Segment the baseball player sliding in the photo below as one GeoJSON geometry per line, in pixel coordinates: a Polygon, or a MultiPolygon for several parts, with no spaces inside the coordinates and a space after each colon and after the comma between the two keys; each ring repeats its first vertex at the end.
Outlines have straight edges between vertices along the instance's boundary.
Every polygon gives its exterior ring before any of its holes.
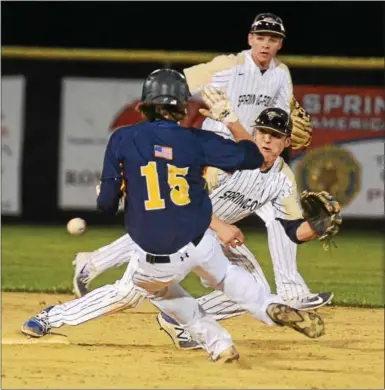
{"type": "MultiPolygon", "coordinates": [[[[297,149],[308,146],[311,139],[311,122],[309,117],[293,98],[292,83],[288,68],[274,57],[281,47],[286,34],[282,20],[274,15],[265,13],[257,16],[252,25],[247,39],[251,48],[234,55],[222,55],[215,58],[210,62],[191,67],[184,70],[190,90],[196,100],[200,99],[199,94],[203,86],[208,84],[225,91],[239,120],[245,129],[251,134],[254,120],[265,107],[278,107],[292,114],[293,128],[291,139],[291,147],[297,149]]],[[[305,310],[319,308],[332,300],[333,296],[331,292],[311,293],[297,269],[297,243],[290,240],[280,222],[276,220],[276,210],[271,202],[266,202],[252,210],[265,222],[268,235],[268,243],[274,271],[277,294],[293,307],[305,310]]],[[[118,266],[129,261],[131,245],[124,236],[114,242],[91,253],[79,253],[75,259],[74,290],[78,296],[84,295],[90,282],[97,276],[109,268],[118,266]]],[[[222,123],[207,116],[202,125],[203,129],[214,132],[228,138],[232,138],[231,131],[222,123]]],[[[210,190],[221,184],[228,176],[215,169],[208,169],[207,178],[210,190]]],[[[224,210],[220,202],[235,200],[235,194],[214,202],[214,210],[224,210]]],[[[251,173],[242,177],[243,185],[253,180],[251,173]]],[[[192,121],[196,115],[191,109],[187,115],[192,121]]],[[[294,176],[291,180],[295,186],[294,176]]],[[[187,125],[190,119],[186,119],[187,125]]]]}
{"type": "MultiPolygon", "coordinates": [[[[135,306],[144,296],[186,330],[210,355],[214,361],[230,362],[239,359],[239,355],[228,332],[200,307],[198,302],[189,295],[179,284],[191,270],[203,278],[208,285],[223,293],[256,318],[270,325],[287,326],[311,338],[320,337],[324,331],[323,319],[313,313],[301,312],[284,304],[281,298],[270,293],[269,285],[261,283],[242,268],[231,264],[223,254],[217,237],[209,226],[217,230],[217,221],[212,216],[212,209],[202,176],[205,166],[215,166],[229,172],[259,168],[266,170],[273,167],[273,154],[288,143],[285,134],[291,131],[290,117],[284,110],[268,109],[261,114],[255,143],[239,122],[226,98],[211,89],[206,89],[207,101],[211,107],[207,114],[227,124],[237,143],[205,131],[194,129],[184,129],[176,123],[183,117],[188,89],[184,76],[172,70],[164,69],[151,73],[143,85],[141,110],[146,120],[133,126],[122,127],[112,135],[106,149],[100,191],[97,199],[98,209],[111,214],[116,214],[122,193],[122,184],[126,183],[129,191],[125,193],[125,220],[128,233],[135,243],[134,254],[121,281],[112,286],[104,286],[76,300],[47,308],[24,323],[22,333],[41,338],[51,330],[65,324],[75,325],[108,313],[135,306]],[[280,128],[286,128],[281,138],[270,134],[280,128]]],[[[293,234],[299,239],[315,236],[315,225],[303,220],[295,226],[293,234]]],[[[236,231],[230,241],[236,246],[244,238],[236,231]]]]}

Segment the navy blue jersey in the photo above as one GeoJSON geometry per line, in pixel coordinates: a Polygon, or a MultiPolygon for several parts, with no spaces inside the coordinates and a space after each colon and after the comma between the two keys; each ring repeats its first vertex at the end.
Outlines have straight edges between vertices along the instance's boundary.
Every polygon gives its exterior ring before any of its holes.
{"type": "Polygon", "coordinates": [[[256,145],[249,141],[234,142],[223,138],[211,132],[195,129],[186,129],[171,121],[146,121],[117,129],[111,136],[105,153],[100,192],[97,202],[99,209],[110,213],[116,213],[121,195],[122,182],[126,186],[125,221],[128,232],[134,241],[145,251],[155,254],[172,254],[206,231],[211,221],[212,207],[203,176],[204,168],[208,166],[216,167],[229,172],[241,169],[255,169],[261,166],[263,159],[256,145]]]}

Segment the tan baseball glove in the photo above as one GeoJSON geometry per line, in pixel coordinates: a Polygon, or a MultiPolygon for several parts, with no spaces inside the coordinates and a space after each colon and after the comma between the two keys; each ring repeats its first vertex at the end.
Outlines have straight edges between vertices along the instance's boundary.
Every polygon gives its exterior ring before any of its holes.
{"type": "Polygon", "coordinates": [[[326,251],[329,247],[330,243],[334,243],[332,239],[339,231],[342,220],[340,213],[340,205],[327,191],[313,192],[303,191],[300,196],[300,201],[303,211],[303,215],[305,219],[311,226],[316,233],[320,241],[323,242],[323,246],[326,251]]]}
{"type": "Polygon", "coordinates": [[[312,138],[312,121],[310,116],[293,96],[290,104],[291,114],[291,118],[293,123],[293,127],[291,137],[291,148],[295,150],[305,149],[310,145],[312,138]]]}

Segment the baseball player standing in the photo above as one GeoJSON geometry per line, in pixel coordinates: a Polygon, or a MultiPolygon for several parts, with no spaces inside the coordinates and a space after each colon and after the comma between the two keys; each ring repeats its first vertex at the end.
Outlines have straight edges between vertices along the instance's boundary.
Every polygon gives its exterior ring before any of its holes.
{"type": "MultiPolygon", "coordinates": [[[[292,139],[295,148],[307,146],[309,139],[298,137],[297,134],[305,135],[312,129],[304,127],[303,115],[298,116],[294,113],[302,112],[293,98],[292,84],[289,69],[275,58],[281,47],[286,34],[282,19],[272,14],[264,13],[256,16],[247,39],[251,49],[242,51],[236,55],[220,55],[208,63],[197,65],[184,70],[191,91],[197,98],[203,86],[209,84],[225,91],[230,100],[235,113],[246,130],[251,134],[253,121],[265,107],[278,107],[288,112],[295,106],[296,110],[292,111],[293,128],[292,139]]],[[[264,220],[267,229],[269,249],[272,260],[277,292],[288,304],[299,309],[308,310],[321,307],[332,300],[333,293],[312,294],[297,269],[297,244],[290,240],[282,226],[276,219],[274,206],[268,202],[262,207],[256,209],[255,213],[264,220]]],[[[84,295],[91,280],[107,269],[129,261],[131,248],[124,236],[116,241],[91,253],[79,253],[75,259],[74,289],[78,296],[84,295]]],[[[226,138],[232,138],[232,134],[224,124],[207,116],[202,125],[203,129],[214,132],[226,138]]],[[[215,169],[209,169],[206,178],[211,189],[219,185],[228,176],[215,169]]]]}
{"type": "MultiPolygon", "coordinates": [[[[309,337],[321,337],[324,327],[322,319],[313,313],[303,313],[284,304],[280,297],[271,294],[264,284],[259,284],[243,268],[232,265],[225,257],[215,234],[209,227],[212,219],[212,208],[203,176],[205,166],[213,166],[229,172],[258,168],[263,164],[264,158],[248,133],[241,127],[234,127],[231,131],[237,143],[209,132],[193,129],[185,129],[177,124],[185,115],[185,106],[189,93],[186,79],[178,72],[164,68],[151,73],[143,84],[141,111],[146,119],[135,125],[120,128],[112,134],[106,149],[100,189],[97,201],[98,209],[113,215],[117,212],[120,199],[125,195],[125,226],[136,245],[134,257],[129,264],[122,282],[114,286],[105,286],[77,300],[49,307],[23,324],[22,331],[25,335],[42,338],[53,327],[83,322],[126,306],[126,296],[132,294],[132,286],[162,311],[180,324],[203,346],[213,359],[228,362],[240,359],[228,332],[202,310],[197,301],[178,284],[193,270],[212,287],[224,293],[256,318],[270,325],[285,325],[309,337]],[[122,194],[122,184],[129,188],[129,192],[122,194]]],[[[236,115],[226,113],[225,118],[230,122],[236,122],[236,115]]],[[[234,244],[244,241],[237,231],[233,238],[234,244]]]]}
{"type": "MultiPolygon", "coordinates": [[[[289,112],[296,103],[293,99],[293,88],[289,68],[275,58],[277,53],[281,49],[286,33],[282,19],[270,13],[263,13],[256,16],[248,35],[248,43],[251,49],[242,51],[236,55],[223,55],[216,57],[208,63],[200,64],[184,70],[192,95],[200,91],[203,85],[209,84],[225,91],[232,104],[234,110],[244,128],[251,133],[253,121],[265,107],[279,107],[289,112]]],[[[289,239],[281,225],[275,218],[274,207],[269,203],[255,212],[265,223],[268,235],[268,243],[274,271],[277,292],[285,301],[291,305],[305,310],[319,307],[331,301],[333,297],[333,293],[312,294],[298,271],[297,264],[297,245],[289,239]]],[[[203,129],[212,131],[225,137],[231,138],[230,131],[221,123],[207,116],[202,125],[203,129]]],[[[207,178],[211,187],[221,184],[218,179],[223,179],[225,175],[217,176],[218,170],[209,169],[207,178]]],[[[298,131],[303,133],[303,125],[300,118],[292,116],[294,127],[293,133],[298,131]]]]}

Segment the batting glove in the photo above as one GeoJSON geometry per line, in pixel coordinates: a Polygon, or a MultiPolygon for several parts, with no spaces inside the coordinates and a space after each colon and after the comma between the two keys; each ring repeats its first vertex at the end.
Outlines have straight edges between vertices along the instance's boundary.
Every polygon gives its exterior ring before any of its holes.
{"type": "Polygon", "coordinates": [[[203,109],[199,109],[199,111],[203,116],[208,117],[226,124],[232,123],[238,121],[237,115],[233,112],[231,102],[227,97],[224,91],[215,89],[215,88],[209,85],[206,85],[201,93],[202,98],[206,105],[208,106],[209,110],[203,109]]]}

